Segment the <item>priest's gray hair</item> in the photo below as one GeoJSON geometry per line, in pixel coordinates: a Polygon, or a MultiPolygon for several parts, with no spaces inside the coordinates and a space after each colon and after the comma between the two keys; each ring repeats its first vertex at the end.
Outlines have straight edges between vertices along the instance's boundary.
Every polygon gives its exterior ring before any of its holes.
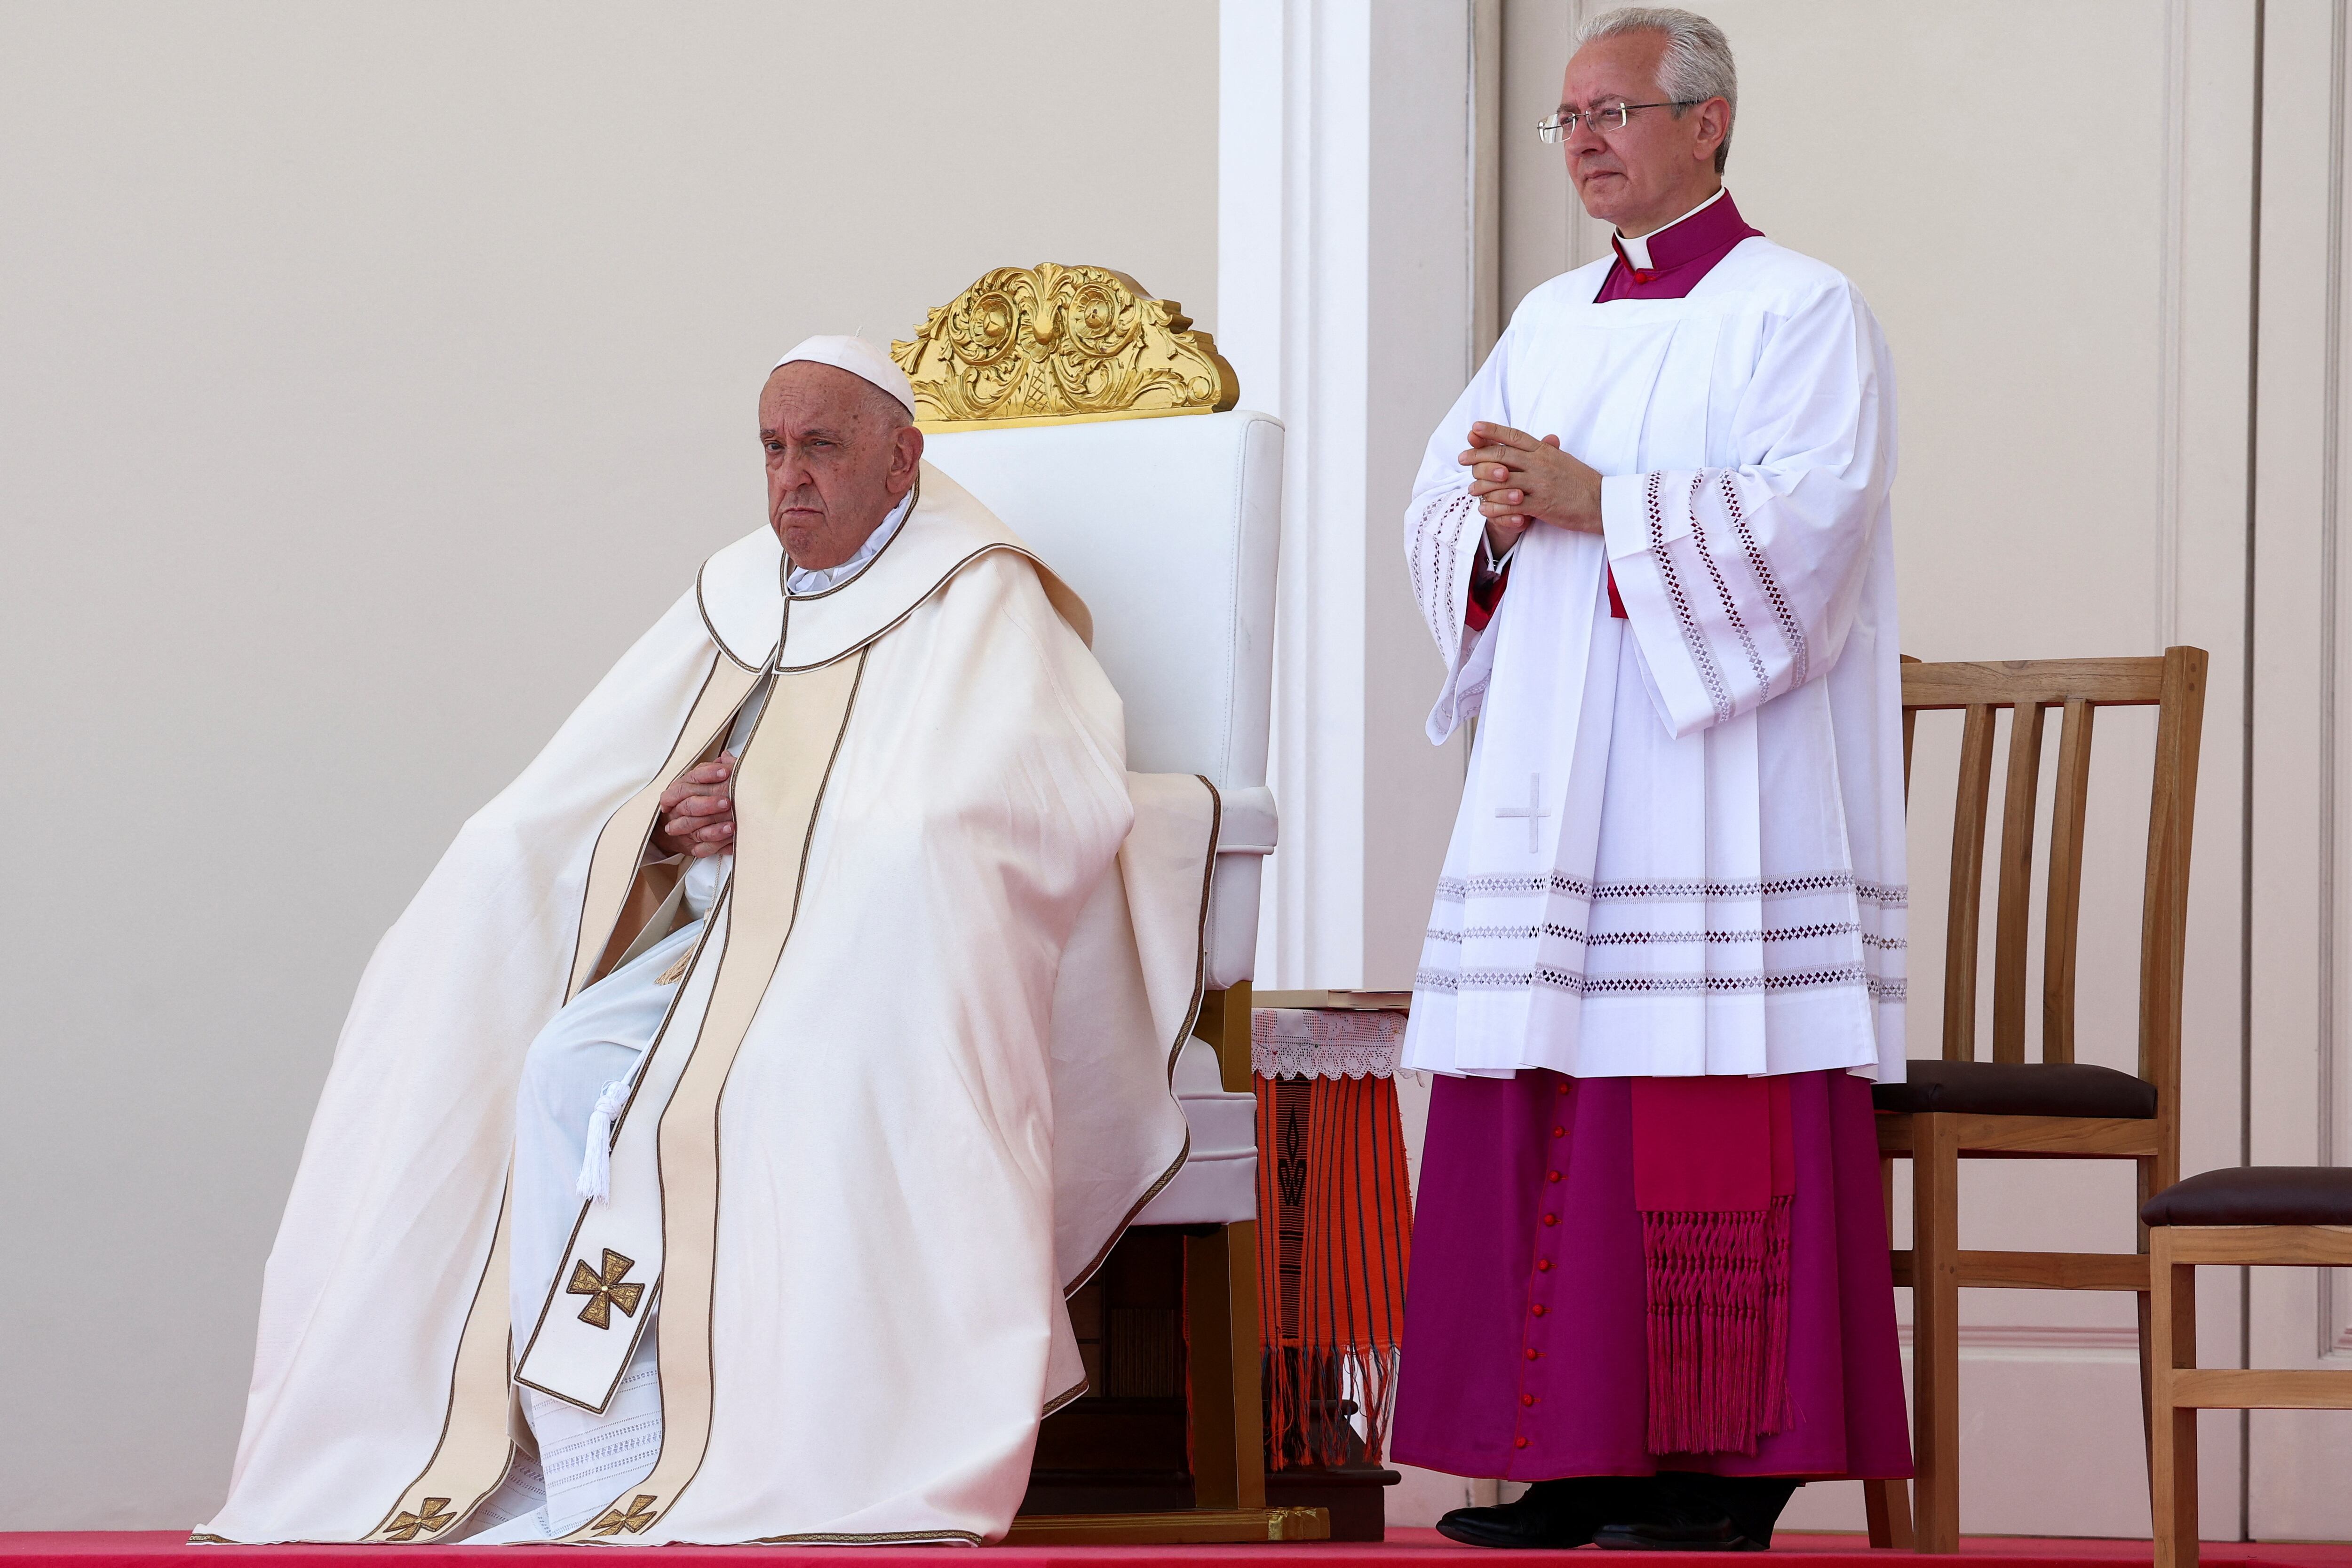
{"type": "MultiPolygon", "coordinates": [[[[1575,41],[1579,48],[1601,39],[1637,33],[1663,34],[1667,44],[1659,67],[1658,86],[1664,98],[1678,104],[1694,104],[1720,96],[1727,105],[1726,132],[1714,158],[1718,175],[1727,165],[1731,120],[1737,116],[1737,81],[1735,63],[1728,41],[1721,28],[1707,18],[1683,9],[1656,6],[1629,6],[1601,14],[1583,24],[1575,41]]],[[[1685,110],[1678,107],[1673,112],[1679,119],[1685,110]]]]}

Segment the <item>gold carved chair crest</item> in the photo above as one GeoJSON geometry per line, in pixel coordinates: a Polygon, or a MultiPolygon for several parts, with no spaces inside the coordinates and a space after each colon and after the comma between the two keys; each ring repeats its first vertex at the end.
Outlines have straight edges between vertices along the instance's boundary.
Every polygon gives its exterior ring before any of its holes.
{"type": "Polygon", "coordinates": [[[1222,412],[1238,402],[1238,378],[1204,331],[1196,331],[1175,301],[1154,298],[1134,278],[1110,268],[1042,263],[1033,267],[1000,267],[986,273],[947,304],[932,308],[912,340],[892,342],[891,356],[914,383],[919,425],[926,430],[979,424],[1009,426],[1222,412]]]}

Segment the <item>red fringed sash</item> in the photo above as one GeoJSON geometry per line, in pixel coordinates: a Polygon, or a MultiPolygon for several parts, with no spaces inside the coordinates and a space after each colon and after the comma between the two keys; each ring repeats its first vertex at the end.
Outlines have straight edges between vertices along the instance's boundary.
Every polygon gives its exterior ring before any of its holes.
{"type": "Polygon", "coordinates": [[[1790,1416],[1787,1390],[1790,1228],[1795,1179],[1787,1082],[1779,1078],[1698,1077],[1632,1080],[1635,1203],[1643,1220],[1648,1307],[1648,1450],[1654,1454],[1755,1453],[1758,1437],[1782,1430],[1790,1416]]]}
{"type": "Polygon", "coordinates": [[[1364,1460],[1378,1464],[1393,1393],[1410,1248],[1411,1202],[1402,1125],[1391,1080],[1370,1077],[1256,1079],[1259,1166],[1260,1331],[1268,1387],[1270,1465],[1346,1463],[1350,1432],[1328,1401],[1349,1396],[1361,1406],[1365,1421],[1364,1460]]]}

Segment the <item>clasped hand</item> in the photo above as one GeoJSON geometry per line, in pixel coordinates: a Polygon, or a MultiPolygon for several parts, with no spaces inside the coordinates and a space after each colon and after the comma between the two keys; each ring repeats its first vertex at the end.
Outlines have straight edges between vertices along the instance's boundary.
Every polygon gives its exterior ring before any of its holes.
{"type": "Polygon", "coordinates": [[[685,854],[691,858],[703,858],[731,850],[735,829],[731,800],[731,779],[736,759],[724,755],[688,770],[666,789],[658,804],[659,825],[653,837],[654,844],[666,854],[685,854]]]}
{"type": "Polygon", "coordinates": [[[1489,549],[1497,556],[1508,549],[1532,523],[1539,521],[1574,531],[1601,532],[1601,477],[1598,472],[1562,449],[1556,434],[1538,439],[1507,426],[1480,422],[1471,426],[1470,447],[1457,460],[1471,470],[1470,496],[1478,500],[1486,521],[1489,549]]]}

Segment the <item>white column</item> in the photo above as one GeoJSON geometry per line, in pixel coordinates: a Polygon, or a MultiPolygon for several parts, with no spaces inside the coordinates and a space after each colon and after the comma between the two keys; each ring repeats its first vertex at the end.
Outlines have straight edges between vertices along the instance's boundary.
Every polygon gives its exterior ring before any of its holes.
{"type": "Polygon", "coordinates": [[[1439,667],[1405,590],[1400,525],[1421,447],[1471,370],[1475,246],[1470,127],[1474,6],[1470,0],[1226,0],[1221,10],[1219,344],[1237,369],[1244,405],[1279,414],[1288,429],[1271,778],[1282,815],[1282,842],[1266,882],[1257,984],[1262,988],[1405,988],[1461,783],[1459,751],[1430,747],[1420,730],[1439,667]]]}

